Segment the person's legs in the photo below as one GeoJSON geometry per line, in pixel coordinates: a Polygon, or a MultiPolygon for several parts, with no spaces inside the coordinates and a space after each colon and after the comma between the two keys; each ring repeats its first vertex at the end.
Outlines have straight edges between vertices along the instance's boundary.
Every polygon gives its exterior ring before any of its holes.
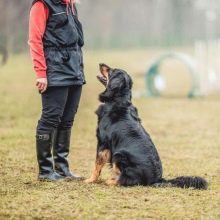
{"type": "Polygon", "coordinates": [[[36,143],[37,157],[39,168],[39,177],[38,175],[39,180],[47,180],[54,181],[63,178],[63,177],[56,173],[54,170],[52,154],[52,147],[54,136],[55,131],[61,122],[61,118],[63,114],[67,100],[68,94],[68,87],[49,87],[47,91],[42,94],[42,114],[37,126],[36,143]]]}
{"type": "Polygon", "coordinates": [[[37,131],[42,131],[51,132],[55,130],[60,125],[62,116],[63,116],[64,112],[67,102],[69,91],[69,87],[60,87],[56,86],[58,87],[48,87],[47,91],[41,95],[42,97],[42,105],[43,109],[42,110],[42,114],[37,126],[37,131]]]}
{"type": "Polygon", "coordinates": [[[65,130],[70,129],[72,128],[76,113],[77,113],[78,108],[81,96],[82,90],[82,86],[71,86],[68,91],[68,95],[64,111],[62,116],[61,121],[59,125],[59,129],[61,130],[65,130]]]}
{"type": "Polygon", "coordinates": [[[70,88],[69,86],[68,96],[66,104],[62,118],[56,133],[56,136],[53,151],[55,166],[55,171],[61,175],[65,177],[68,177],[74,179],[80,179],[80,177],[75,175],[74,174],[70,172],[69,167],[68,159],[67,158],[69,154],[71,132],[71,130],[78,107],[80,100],[82,90],[82,86],[71,86],[70,88]]]}

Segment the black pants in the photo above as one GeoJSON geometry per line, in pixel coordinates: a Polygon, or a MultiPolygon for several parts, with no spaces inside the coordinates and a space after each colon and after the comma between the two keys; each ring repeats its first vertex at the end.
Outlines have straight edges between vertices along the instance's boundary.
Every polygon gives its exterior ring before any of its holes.
{"type": "Polygon", "coordinates": [[[67,86],[63,87],[59,86],[61,87],[48,87],[47,91],[42,94],[42,114],[37,126],[37,131],[46,132],[51,132],[57,128],[63,130],[69,129],[72,127],[75,115],[77,111],[81,95],[82,90],[82,86],[67,86]]]}

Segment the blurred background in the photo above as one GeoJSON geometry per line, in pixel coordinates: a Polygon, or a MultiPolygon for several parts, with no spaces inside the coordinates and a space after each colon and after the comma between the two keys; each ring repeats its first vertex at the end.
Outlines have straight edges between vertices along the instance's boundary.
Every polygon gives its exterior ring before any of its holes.
{"type": "MultiPolygon", "coordinates": [[[[82,176],[89,177],[95,159],[96,145],[96,129],[97,119],[94,113],[99,104],[98,95],[105,88],[97,81],[96,76],[99,72],[99,63],[105,63],[114,68],[124,69],[131,75],[134,82],[133,95],[133,104],[138,108],[142,124],[151,136],[163,161],[164,177],[170,179],[177,176],[192,175],[205,177],[210,185],[208,191],[200,192],[193,190],[141,188],[107,188],[102,182],[89,186],[80,183],[64,182],[57,185],[43,184],[36,182],[37,170],[35,147],[35,128],[41,112],[41,99],[35,85],[35,76],[28,47],[28,22],[31,0],[0,0],[0,177],[0,219],[117,219],[170,219],[219,219],[220,215],[219,203],[220,193],[220,137],[219,133],[220,127],[220,58],[220,0],[82,0],[78,7],[79,17],[83,24],[85,34],[84,59],[87,84],[83,88],[82,98],[73,128],[71,144],[71,153],[69,158],[71,169],[82,176]]],[[[107,167],[101,178],[105,180],[111,176],[107,167]]]]}
{"type": "MultiPolygon", "coordinates": [[[[156,96],[166,94],[196,96],[204,96],[218,93],[220,88],[220,81],[219,77],[220,65],[218,61],[220,58],[220,29],[219,23],[220,13],[220,0],[135,0],[113,0],[109,1],[97,0],[81,0],[81,4],[78,7],[80,18],[84,26],[85,38],[85,51],[115,50],[119,51],[130,50],[140,50],[139,56],[132,57],[133,62],[132,65],[137,67],[130,69],[133,73],[142,77],[137,94],[141,95],[144,93],[151,96],[156,96]],[[147,75],[151,64],[156,66],[155,72],[149,80],[147,75]],[[152,83],[153,87],[147,91],[152,83]]],[[[28,39],[28,20],[31,0],[0,0],[0,48],[2,56],[2,63],[5,64],[8,57],[10,60],[10,54],[27,53],[28,49],[27,41],[28,39]]],[[[113,62],[113,65],[118,65],[123,67],[123,62],[113,62]]]]}
{"type": "MultiPolygon", "coordinates": [[[[126,0],[126,2],[122,0],[113,0],[109,1],[97,0],[81,0],[81,4],[79,7],[80,17],[84,25],[86,40],[86,46],[89,48],[135,48],[169,46],[193,46],[195,40],[217,39],[220,35],[219,17],[220,9],[220,1],[216,0],[126,0]]],[[[30,7],[31,0],[9,0],[11,1],[0,0],[0,21],[1,35],[0,33],[1,44],[6,44],[9,50],[16,52],[23,52],[27,47],[28,16],[30,7]]]]}

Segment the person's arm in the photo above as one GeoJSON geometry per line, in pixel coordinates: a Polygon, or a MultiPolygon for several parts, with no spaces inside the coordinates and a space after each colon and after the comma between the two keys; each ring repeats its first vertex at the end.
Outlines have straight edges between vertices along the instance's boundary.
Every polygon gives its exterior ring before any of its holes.
{"type": "Polygon", "coordinates": [[[30,13],[29,26],[29,41],[31,55],[33,63],[37,78],[37,82],[36,84],[40,92],[44,92],[47,88],[47,78],[46,74],[47,68],[43,45],[43,37],[45,32],[47,20],[49,15],[49,13],[48,9],[43,2],[39,1],[32,6],[30,13]]]}

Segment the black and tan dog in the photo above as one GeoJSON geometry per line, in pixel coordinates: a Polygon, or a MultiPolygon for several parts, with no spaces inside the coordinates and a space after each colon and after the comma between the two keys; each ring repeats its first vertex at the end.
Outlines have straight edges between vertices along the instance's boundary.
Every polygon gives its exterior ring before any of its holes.
{"type": "Polygon", "coordinates": [[[138,185],[159,186],[173,186],[185,188],[193,187],[199,189],[207,189],[207,181],[200,177],[180,177],[169,180],[162,179],[162,164],[154,144],[149,135],[142,126],[138,114],[137,110],[132,104],[131,100],[132,96],[131,92],[132,86],[132,79],[125,71],[118,69],[113,69],[104,64],[100,64],[101,75],[97,77],[106,87],[105,91],[100,94],[99,100],[104,104],[100,105],[96,113],[98,117],[97,138],[97,153],[94,171],[89,179],[84,181],[88,183],[92,183],[98,180],[103,167],[106,163],[110,163],[114,174],[114,177],[106,182],[109,185],[132,186],[138,185]]]}

